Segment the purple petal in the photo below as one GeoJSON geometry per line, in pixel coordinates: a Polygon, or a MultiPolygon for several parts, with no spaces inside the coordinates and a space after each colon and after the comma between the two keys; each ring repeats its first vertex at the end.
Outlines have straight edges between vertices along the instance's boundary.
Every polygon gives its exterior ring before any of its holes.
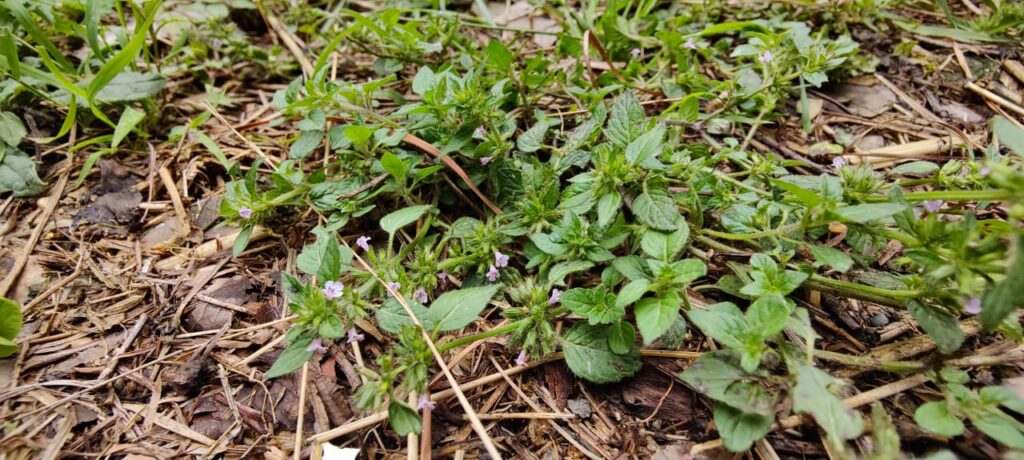
{"type": "Polygon", "coordinates": [[[549,305],[554,305],[560,303],[560,296],[562,292],[559,288],[553,288],[549,297],[548,302],[549,305]]]}
{"type": "Polygon", "coordinates": [[[342,296],[344,292],[344,287],[342,283],[337,281],[327,281],[322,289],[322,291],[327,299],[335,299],[342,296]]]}
{"type": "Polygon", "coordinates": [[[428,293],[422,288],[418,288],[413,294],[413,299],[422,304],[426,304],[429,302],[428,293]]]}
{"type": "Polygon", "coordinates": [[[931,213],[934,213],[939,211],[944,203],[942,200],[924,200],[923,203],[926,210],[931,213]]]}
{"type": "Polygon", "coordinates": [[[368,251],[369,249],[369,244],[368,244],[371,239],[369,236],[360,236],[356,241],[356,245],[362,249],[364,251],[368,251]]]}
{"type": "Polygon", "coordinates": [[[498,269],[494,265],[490,265],[489,268],[488,273],[487,271],[486,276],[489,282],[494,282],[498,279],[499,275],[499,273],[498,269]]]}
{"type": "Polygon", "coordinates": [[[691,37],[684,43],[683,47],[689,49],[694,50],[698,49],[697,48],[695,41],[693,37],[691,37]]]}
{"type": "Polygon", "coordinates": [[[480,157],[479,161],[481,165],[486,165],[490,163],[493,159],[491,156],[480,157]]]}
{"type": "Polygon", "coordinates": [[[500,268],[507,267],[509,260],[509,256],[504,254],[500,252],[495,252],[494,257],[495,261],[494,265],[500,268]]]}
{"type": "Polygon", "coordinates": [[[364,340],[364,335],[358,332],[356,328],[350,328],[347,333],[347,343],[351,344],[354,343],[359,342],[364,340]]]}
{"type": "Polygon", "coordinates": [[[772,62],[773,58],[774,58],[770,50],[765,50],[763,54],[762,54],[758,57],[759,61],[766,64],[772,62]]]}
{"type": "Polygon", "coordinates": [[[432,410],[436,409],[436,403],[430,399],[427,395],[420,395],[418,399],[417,404],[416,411],[420,412],[425,409],[432,410]]]}
{"type": "Polygon", "coordinates": [[[253,215],[253,211],[251,208],[242,206],[238,211],[238,215],[243,218],[247,219],[251,217],[253,215]]]}
{"type": "Polygon", "coordinates": [[[840,156],[835,156],[832,161],[832,164],[835,169],[839,169],[846,165],[846,161],[844,157],[840,156]]]}
{"type": "Polygon", "coordinates": [[[322,345],[322,339],[318,338],[312,341],[305,351],[312,352],[316,353],[323,354],[327,352],[327,348],[322,345]]]}
{"type": "Polygon", "coordinates": [[[981,311],[981,299],[978,297],[972,297],[965,301],[964,306],[964,311],[969,314],[974,315],[978,315],[981,311]]]}
{"type": "Polygon", "coordinates": [[[518,366],[525,366],[527,363],[527,354],[525,349],[521,350],[514,363],[518,366]]]}

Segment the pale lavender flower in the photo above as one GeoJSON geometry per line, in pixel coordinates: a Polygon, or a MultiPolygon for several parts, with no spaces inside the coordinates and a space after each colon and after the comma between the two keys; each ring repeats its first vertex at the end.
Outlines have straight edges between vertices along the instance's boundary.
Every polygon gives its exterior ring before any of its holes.
{"type": "Polygon", "coordinates": [[[363,235],[356,239],[356,245],[364,251],[369,251],[369,244],[371,237],[363,235]]]}
{"type": "Polygon", "coordinates": [[[322,345],[322,339],[318,338],[312,341],[305,351],[309,352],[313,352],[323,354],[327,352],[327,348],[322,345]]]}
{"type": "Polygon", "coordinates": [[[422,304],[428,304],[429,300],[427,293],[423,288],[418,288],[413,294],[413,299],[422,304]]]}
{"type": "Polygon", "coordinates": [[[427,395],[420,395],[417,402],[416,411],[420,412],[425,409],[430,410],[434,410],[436,407],[436,403],[430,399],[427,395]]]}
{"type": "Polygon", "coordinates": [[[964,306],[964,311],[969,314],[974,315],[978,315],[981,311],[981,299],[978,297],[972,297],[965,301],[964,306]]]}
{"type": "Polygon", "coordinates": [[[508,266],[509,256],[500,252],[501,251],[495,251],[494,256],[495,261],[494,265],[499,268],[503,268],[508,266]]]}
{"type": "Polygon", "coordinates": [[[697,50],[697,46],[693,37],[691,37],[687,39],[687,40],[683,45],[684,48],[692,50],[697,50]]]}
{"type": "Polygon", "coordinates": [[[365,337],[362,333],[359,333],[357,329],[352,328],[347,331],[347,343],[350,344],[363,341],[365,337]]]}
{"type": "Polygon", "coordinates": [[[839,169],[846,165],[846,161],[844,157],[840,156],[835,156],[832,161],[832,164],[835,169],[839,169]]]}
{"type": "Polygon", "coordinates": [[[554,305],[560,302],[560,296],[563,291],[557,288],[553,288],[549,297],[548,302],[549,305],[554,305]]]}
{"type": "Polygon", "coordinates": [[[386,285],[391,288],[391,290],[397,291],[401,288],[401,284],[397,282],[387,282],[386,285]]]}
{"type": "Polygon", "coordinates": [[[243,206],[238,211],[238,215],[243,218],[245,219],[249,219],[253,214],[253,210],[251,208],[243,206]]]}
{"type": "Polygon", "coordinates": [[[924,207],[928,212],[933,213],[938,212],[944,203],[942,200],[923,200],[924,207]]]}
{"type": "Polygon", "coordinates": [[[487,133],[486,129],[482,126],[480,126],[476,128],[474,132],[477,136],[484,137],[487,133]]]}
{"type": "Polygon", "coordinates": [[[984,177],[987,177],[991,172],[991,168],[987,166],[983,167],[979,169],[979,174],[984,177]]]}
{"type": "Polygon", "coordinates": [[[337,281],[327,281],[322,289],[323,293],[327,299],[335,299],[342,296],[344,291],[344,287],[342,283],[337,281]]]}
{"type": "Polygon", "coordinates": [[[527,353],[525,349],[521,350],[514,363],[518,366],[525,366],[527,363],[527,353]]]}
{"type": "Polygon", "coordinates": [[[771,63],[774,58],[774,57],[770,50],[765,50],[758,58],[759,61],[765,64],[771,63]]]}
{"type": "Polygon", "coordinates": [[[442,282],[446,280],[449,274],[445,271],[439,271],[436,276],[439,282],[442,282]]]}
{"type": "Polygon", "coordinates": [[[493,265],[490,265],[487,274],[486,272],[486,277],[489,282],[494,282],[498,280],[499,274],[498,268],[493,265]]]}
{"type": "Polygon", "coordinates": [[[639,48],[633,48],[630,52],[630,53],[633,58],[637,58],[642,54],[642,50],[639,48]]]}
{"type": "Polygon", "coordinates": [[[494,158],[490,156],[480,157],[479,161],[481,165],[486,165],[490,163],[493,159],[494,158]]]}

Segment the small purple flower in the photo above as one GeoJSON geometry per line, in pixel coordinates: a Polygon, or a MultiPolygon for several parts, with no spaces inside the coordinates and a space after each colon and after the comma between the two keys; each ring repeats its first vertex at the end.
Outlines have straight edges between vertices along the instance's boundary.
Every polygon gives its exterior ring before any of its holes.
{"type": "Polygon", "coordinates": [[[642,50],[639,48],[633,48],[630,52],[630,53],[633,58],[637,58],[642,54],[642,50]]]}
{"type": "Polygon", "coordinates": [[[525,366],[527,363],[527,353],[525,349],[521,350],[514,363],[518,366],[525,366]]]}
{"type": "Polygon", "coordinates": [[[322,289],[323,293],[327,299],[335,299],[342,296],[344,291],[344,287],[342,283],[338,281],[327,281],[322,289]]]}
{"type": "Polygon", "coordinates": [[[499,272],[498,269],[494,265],[490,265],[487,274],[486,272],[486,276],[489,282],[496,282],[499,276],[499,272]]]}
{"type": "Polygon", "coordinates": [[[245,219],[249,219],[253,214],[253,210],[251,208],[243,206],[238,211],[238,215],[243,218],[245,219]]]}
{"type": "Polygon", "coordinates": [[[981,299],[978,297],[971,297],[965,301],[964,306],[964,311],[969,314],[974,315],[978,315],[981,311],[981,299]]]}
{"type": "Polygon", "coordinates": [[[439,271],[436,276],[439,282],[442,282],[446,280],[449,274],[445,271],[439,271]]]}
{"type": "Polygon", "coordinates": [[[846,165],[846,161],[844,157],[840,156],[835,156],[832,161],[832,166],[836,169],[840,169],[844,166],[846,165]]]}
{"type": "Polygon", "coordinates": [[[494,258],[495,262],[494,265],[499,268],[503,268],[508,266],[509,256],[500,252],[499,250],[494,253],[494,258]]]}
{"type": "Polygon", "coordinates": [[[934,213],[938,212],[944,203],[942,200],[923,200],[924,208],[930,213],[934,213]]]}
{"type": "Polygon", "coordinates": [[[413,299],[422,304],[428,304],[429,300],[427,293],[423,288],[418,288],[413,294],[413,299]]]}
{"type": "Polygon", "coordinates": [[[481,165],[486,165],[490,163],[493,159],[494,158],[490,156],[480,157],[479,161],[481,165]]]}
{"type": "Polygon", "coordinates": [[[347,343],[350,344],[363,341],[365,337],[362,333],[359,333],[357,329],[352,328],[347,331],[347,343]]]}
{"type": "Polygon", "coordinates": [[[430,410],[434,410],[436,407],[436,403],[430,399],[427,395],[420,395],[417,402],[416,411],[419,412],[423,411],[425,409],[430,410]]]}
{"type": "Polygon", "coordinates": [[[985,177],[989,176],[991,172],[991,168],[987,166],[983,167],[979,169],[979,174],[984,177],[985,177]]]}
{"type": "Polygon", "coordinates": [[[318,338],[312,341],[305,351],[312,352],[320,354],[323,354],[327,352],[327,348],[322,345],[322,339],[318,338]]]}
{"type": "Polygon", "coordinates": [[[767,64],[771,62],[774,58],[773,54],[769,50],[765,50],[758,58],[758,60],[762,63],[767,64]]]}
{"type": "Polygon", "coordinates": [[[697,46],[693,37],[691,37],[687,39],[687,40],[683,45],[684,48],[692,50],[697,50],[697,46]]]}
{"type": "Polygon", "coordinates": [[[356,245],[361,248],[364,252],[369,250],[369,244],[371,237],[363,235],[356,239],[356,245]]]}
{"type": "Polygon", "coordinates": [[[475,135],[482,137],[486,136],[487,132],[485,128],[483,126],[479,126],[474,130],[475,135]]]}
{"type": "Polygon", "coordinates": [[[554,305],[560,302],[560,296],[563,291],[557,288],[553,288],[549,297],[548,302],[549,305],[554,305]]]}
{"type": "Polygon", "coordinates": [[[401,284],[397,282],[387,282],[386,285],[392,290],[397,291],[401,288],[401,284]]]}

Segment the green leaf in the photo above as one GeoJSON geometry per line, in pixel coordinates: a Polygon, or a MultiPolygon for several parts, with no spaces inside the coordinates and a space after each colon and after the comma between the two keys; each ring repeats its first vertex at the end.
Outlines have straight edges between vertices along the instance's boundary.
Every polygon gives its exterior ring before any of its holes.
{"type": "Polygon", "coordinates": [[[872,415],[872,428],[871,432],[872,446],[872,458],[879,459],[895,459],[900,458],[900,438],[897,430],[886,410],[881,403],[876,402],[872,404],[871,417],[872,415]]]}
{"type": "Polygon", "coordinates": [[[627,278],[633,281],[642,280],[647,280],[650,278],[645,271],[642,259],[638,256],[625,256],[616,258],[612,263],[613,268],[627,278]]]}
{"type": "Polygon", "coordinates": [[[1024,435],[1018,427],[1020,423],[1003,413],[979,412],[972,411],[967,413],[973,425],[990,437],[1002,444],[1013,449],[1024,449],[1024,435]]]}
{"type": "Polygon", "coordinates": [[[601,196],[598,202],[597,207],[598,217],[597,224],[602,227],[607,226],[614,218],[618,210],[621,206],[622,200],[622,195],[616,191],[612,191],[601,196]]]}
{"type": "Polygon", "coordinates": [[[621,147],[625,147],[639,135],[639,125],[645,118],[645,113],[643,108],[636,99],[631,92],[626,91],[617,98],[611,112],[607,127],[604,131],[604,135],[613,143],[621,147]]]}
{"type": "Polygon", "coordinates": [[[384,216],[380,221],[381,228],[390,234],[394,234],[397,230],[414,222],[418,219],[432,207],[428,205],[419,205],[405,208],[392,212],[384,216]]]}
{"type": "Polygon", "coordinates": [[[321,282],[337,280],[340,275],[342,263],[342,254],[340,245],[332,233],[320,226],[311,231],[317,236],[316,242],[305,246],[296,259],[296,267],[301,271],[309,275],[317,276],[321,282]]]}
{"type": "Polygon", "coordinates": [[[983,327],[988,331],[995,329],[1009,315],[1019,306],[1024,298],[1024,235],[1018,235],[1012,246],[1012,251],[1005,278],[988,289],[982,298],[982,311],[980,315],[983,327]]]}
{"type": "Polygon", "coordinates": [[[380,161],[381,165],[389,174],[400,182],[404,181],[407,175],[408,166],[396,155],[390,152],[385,152],[382,156],[380,161]]]}
{"type": "Polygon", "coordinates": [[[388,406],[388,419],[391,426],[400,436],[405,436],[411,433],[420,433],[422,426],[420,417],[411,407],[393,398],[388,406]]]}
{"type": "Polygon", "coordinates": [[[822,371],[812,366],[804,365],[799,370],[793,392],[793,411],[800,413],[810,413],[819,426],[824,429],[832,443],[838,445],[844,441],[859,436],[863,431],[863,421],[858,412],[844,405],[841,399],[830,391],[829,387],[836,385],[838,381],[822,371]]]}
{"type": "Polygon", "coordinates": [[[265,375],[267,380],[289,374],[298,369],[313,356],[314,351],[307,351],[314,338],[306,332],[302,332],[289,342],[285,349],[265,375]]]}
{"type": "Polygon", "coordinates": [[[241,229],[236,237],[232,250],[232,256],[235,257],[239,256],[247,247],[254,227],[251,225],[247,225],[241,229]]]}
{"type": "Polygon", "coordinates": [[[625,150],[625,156],[628,162],[633,165],[638,165],[657,155],[661,148],[662,139],[665,133],[665,126],[659,123],[655,128],[640,136],[628,144],[625,150]]]}
{"type": "Polygon", "coordinates": [[[137,110],[131,107],[126,107],[119,119],[111,140],[111,147],[116,148],[125,137],[142,121],[146,114],[145,112],[137,110]]]}
{"type": "Polygon", "coordinates": [[[637,325],[643,339],[644,345],[649,345],[669,329],[679,316],[681,301],[678,295],[674,292],[669,292],[658,298],[649,298],[641,299],[634,307],[637,325]]]}
{"type": "Polygon", "coordinates": [[[900,203],[872,203],[841,207],[836,209],[835,213],[842,218],[847,221],[858,223],[863,223],[884,218],[902,211],[908,206],[900,203]]]}
{"type": "Polygon", "coordinates": [[[635,330],[632,324],[626,321],[619,321],[608,326],[608,343],[610,348],[614,353],[622,355],[630,353],[636,348],[635,341],[635,330]]]}
{"type": "Polygon", "coordinates": [[[730,348],[743,348],[743,341],[741,337],[744,332],[751,328],[746,318],[737,306],[729,302],[722,302],[707,306],[707,310],[694,308],[688,311],[688,315],[693,323],[707,336],[730,348]]]}
{"type": "Polygon", "coordinates": [[[0,146],[0,151],[7,150],[0,160],[0,193],[11,192],[16,197],[37,196],[46,190],[46,186],[39,178],[36,172],[36,165],[28,155],[18,150],[0,146]]]}
{"type": "MultiPolygon", "coordinates": [[[[387,299],[381,307],[376,310],[376,316],[379,327],[385,331],[394,334],[398,334],[401,330],[403,326],[413,327],[415,325],[402,305],[394,298],[392,297],[387,299]]],[[[428,309],[418,302],[406,300],[406,302],[417,318],[426,330],[433,330],[434,325],[433,318],[428,309]]]]}
{"type": "Polygon", "coordinates": [[[923,304],[915,300],[908,300],[907,305],[908,311],[921,327],[936,343],[940,352],[944,354],[949,354],[959,350],[965,338],[965,334],[960,327],[955,316],[947,312],[923,304]]]}
{"type": "Polygon", "coordinates": [[[485,55],[489,64],[491,64],[496,70],[508,70],[515,58],[515,57],[504,44],[497,40],[491,39],[485,50],[485,55]]]}
{"type": "Polygon", "coordinates": [[[1024,156],[1024,129],[1022,129],[1012,122],[1001,116],[996,116],[991,121],[993,133],[997,135],[1000,142],[1017,155],[1024,156]]]}
{"type": "Polygon", "coordinates": [[[702,261],[695,259],[685,259],[675,262],[670,266],[674,275],[672,281],[678,285],[683,285],[688,284],[692,281],[705,275],[707,270],[706,266],[702,261]]]}
{"type": "Polygon", "coordinates": [[[638,351],[633,350],[625,354],[618,354],[612,351],[609,346],[606,328],[581,323],[577,323],[560,339],[566,362],[574,374],[594,383],[612,383],[633,375],[642,365],[638,351]]]}
{"type": "Polygon", "coordinates": [[[560,299],[560,304],[573,312],[587,319],[589,324],[593,325],[613,323],[619,320],[625,313],[624,307],[617,305],[616,296],[608,294],[604,287],[578,288],[571,289],[561,294],[560,299]]]}
{"type": "Polygon", "coordinates": [[[422,96],[434,86],[436,81],[435,73],[427,66],[423,66],[418,71],[412,82],[412,89],[415,94],[422,96]]]}
{"type": "Polygon", "coordinates": [[[545,253],[556,256],[564,254],[567,250],[565,246],[559,243],[554,242],[552,236],[548,234],[537,234],[530,235],[529,239],[539,249],[545,253]]]}
{"type": "Polygon", "coordinates": [[[765,338],[771,338],[778,334],[785,326],[792,312],[792,307],[789,301],[781,295],[772,294],[760,297],[751,304],[749,308],[746,316],[751,329],[765,338]]]}
{"type": "Polygon", "coordinates": [[[27,135],[27,131],[21,119],[16,114],[2,110],[0,113],[0,141],[1,141],[12,147],[17,147],[25,136],[27,135]]]}
{"type": "Polygon", "coordinates": [[[527,152],[534,152],[541,149],[544,137],[548,129],[548,125],[545,122],[541,121],[535,124],[520,136],[517,140],[517,147],[520,151],[527,152]]]}
{"type": "Polygon", "coordinates": [[[162,4],[162,0],[156,0],[145,4],[140,18],[138,18],[130,41],[120,50],[106,61],[89,83],[86,91],[90,102],[99,100],[110,102],[110,100],[104,97],[104,90],[112,89],[122,94],[129,94],[137,98],[148,97],[162,89],[165,80],[157,75],[159,79],[159,86],[150,94],[144,83],[142,88],[135,88],[136,93],[124,93],[125,87],[137,82],[135,76],[144,75],[133,72],[122,72],[128,65],[134,61],[146,43],[150,33],[150,28],[157,16],[157,12],[162,4]],[[117,78],[129,73],[125,79],[115,85],[117,78]],[[139,93],[148,95],[140,97],[139,93]]]}
{"type": "Polygon", "coordinates": [[[289,156],[294,159],[303,159],[320,146],[324,136],[324,132],[320,130],[308,130],[302,132],[298,139],[290,146],[289,152],[289,156]]]}
{"type": "Polygon", "coordinates": [[[131,102],[145,99],[155,96],[162,90],[166,83],[166,79],[157,73],[142,73],[131,71],[124,71],[114,78],[96,94],[95,100],[101,102],[110,104],[131,102]]]}
{"type": "Polygon", "coordinates": [[[572,260],[568,261],[564,261],[554,265],[549,271],[547,277],[548,283],[556,285],[564,285],[564,278],[570,274],[587,270],[593,267],[595,263],[585,260],[572,260]]]}
{"type": "Polygon", "coordinates": [[[667,262],[675,258],[685,247],[689,234],[689,227],[683,224],[679,229],[672,232],[664,232],[653,230],[649,230],[645,232],[641,240],[641,247],[643,251],[651,257],[667,262]]]}
{"type": "Polygon", "coordinates": [[[647,291],[651,283],[648,280],[642,279],[631,282],[622,288],[619,292],[614,305],[618,308],[622,308],[635,302],[643,296],[647,291]]]}
{"type": "Polygon", "coordinates": [[[825,265],[829,266],[841,273],[845,273],[853,266],[853,259],[842,251],[831,247],[816,245],[812,245],[810,248],[816,260],[814,265],[818,267],[825,265]]]}
{"type": "Polygon", "coordinates": [[[1024,414],[1024,399],[1020,396],[1011,388],[1004,386],[990,386],[982,388],[979,392],[979,395],[984,403],[995,405],[1000,405],[1019,413],[1024,414]]]}
{"type": "Polygon", "coordinates": [[[727,449],[733,452],[743,452],[749,450],[754,442],[764,437],[770,430],[773,421],[773,417],[743,412],[719,402],[714,405],[713,413],[715,424],[718,429],[724,445],[727,449]]]}
{"type": "Polygon", "coordinates": [[[346,334],[344,327],[338,316],[333,315],[326,318],[324,322],[320,324],[318,331],[320,337],[328,339],[336,339],[340,338],[346,334]]]}
{"type": "Polygon", "coordinates": [[[948,404],[946,401],[936,401],[923,404],[916,409],[914,414],[914,418],[917,424],[927,431],[944,436],[951,437],[961,435],[965,429],[963,422],[949,411],[948,404]]]}
{"type": "Polygon", "coordinates": [[[913,161],[915,162],[905,163],[893,168],[889,171],[889,176],[898,176],[910,174],[917,175],[927,175],[940,169],[938,165],[932,162],[926,161],[913,161]]]}
{"type": "Polygon", "coordinates": [[[643,223],[658,230],[673,231],[679,228],[683,220],[673,200],[669,196],[662,194],[651,194],[644,192],[635,198],[632,204],[632,210],[636,217],[643,223]]]}
{"type": "Polygon", "coordinates": [[[17,303],[4,297],[0,297],[0,359],[14,354],[18,348],[15,340],[22,327],[23,322],[20,308],[17,303]]]}
{"type": "Polygon", "coordinates": [[[437,330],[444,331],[458,330],[472,323],[489,303],[499,288],[499,285],[489,285],[489,286],[465,288],[444,293],[433,302],[427,314],[428,318],[434,323],[437,330]]]}

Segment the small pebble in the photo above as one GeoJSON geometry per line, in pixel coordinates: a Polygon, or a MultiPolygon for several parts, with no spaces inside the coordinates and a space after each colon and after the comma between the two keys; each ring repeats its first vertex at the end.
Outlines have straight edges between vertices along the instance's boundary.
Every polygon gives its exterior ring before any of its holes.
{"type": "Polygon", "coordinates": [[[870,320],[870,324],[875,327],[881,327],[885,326],[890,322],[888,317],[883,313],[879,312],[872,316],[870,320]]]}
{"type": "Polygon", "coordinates": [[[591,417],[592,413],[591,405],[587,399],[571,399],[567,401],[567,405],[570,412],[579,417],[585,419],[591,417]]]}

